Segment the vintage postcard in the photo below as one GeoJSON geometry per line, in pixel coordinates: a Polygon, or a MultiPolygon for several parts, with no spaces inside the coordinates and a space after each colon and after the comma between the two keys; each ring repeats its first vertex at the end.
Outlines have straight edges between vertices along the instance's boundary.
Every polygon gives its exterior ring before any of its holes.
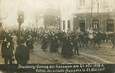
{"type": "Polygon", "coordinates": [[[1,63],[0,68],[1,72],[0,73],[10,73],[8,72],[15,73],[69,73],[114,73],[115,71],[115,33],[115,0],[0,0],[0,65],[1,63]]]}

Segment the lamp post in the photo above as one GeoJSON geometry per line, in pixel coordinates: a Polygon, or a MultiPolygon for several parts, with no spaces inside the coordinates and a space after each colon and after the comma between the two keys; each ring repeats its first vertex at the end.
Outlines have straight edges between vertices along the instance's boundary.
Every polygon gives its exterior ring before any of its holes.
{"type": "Polygon", "coordinates": [[[21,26],[23,22],[24,24],[24,13],[23,12],[19,12],[18,15],[18,16],[17,20],[19,25],[18,28],[18,42],[20,42],[21,32],[21,26]]]}

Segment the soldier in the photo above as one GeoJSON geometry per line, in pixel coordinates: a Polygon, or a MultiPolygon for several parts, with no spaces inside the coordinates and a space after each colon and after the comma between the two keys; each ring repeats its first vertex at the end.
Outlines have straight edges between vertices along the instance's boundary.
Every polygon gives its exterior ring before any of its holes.
{"type": "Polygon", "coordinates": [[[63,57],[65,57],[65,53],[66,47],[67,46],[66,43],[66,37],[64,35],[63,39],[62,43],[63,41],[62,45],[63,43],[62,48],[62,49],[61,53],[63,57]],[[65,43],[64,44],[64,42],[65,42],[65,43]]]}
{"type": "Polygon", "coordinates": [[[24,45],[24,43],[25,43],[22,39],[19,44],[18,42],[18,46],[16,48],[15,54],[15,58],[17,62],[17,64],[19,64],[23,65],[27,64],[27,63],[29,59],[29,48],[24,45]]]}
{"type": "Polygon", "coordinates": [[[12,64],[13,54],[13,48],[11,47],[11,43],[6,40],[8,39],[5,39],[2,44],[1,53],[2,51],[2,56],[4,59],[5,64],[12,64]]]}
{"type": "Polygon", "coordinates": [[[42,45],[41,44],[41,49],[45,52],[48,47],[48,38],[46,34],[41,38],[43,38],[41,43],[42,45]]]}
{"type": "Polygon", "coordinates": [[[115,33],[113,33],[111,39],[112,45],[112,49],[114,49],[115,47],[115,33]]]}
{"type": "Polygon", "coordinates": [[[27,39],[26,44],[26,46],[31,50],[33,51],[34,46],[33,47],[33,43],[34,45],[32,37],[31,36],[27,39]]]}
{"type": "Polygon", "coordinates": [[[102,40],[101,33],[102,32],[97,32],[95,38],[94,37],[95,45],[97,45],[97,48],[100,48],[101,40],[102,40]]]}
{"type": "Polygon", "coordinates": [[[74,52],[74,56],[75,55],[77,54],[79,57],[79,51],[78,47],[79,49],[78,44],[78,37],[75,37],[73,41],[73,45],[74,49],[73,48],[74,52]]]}

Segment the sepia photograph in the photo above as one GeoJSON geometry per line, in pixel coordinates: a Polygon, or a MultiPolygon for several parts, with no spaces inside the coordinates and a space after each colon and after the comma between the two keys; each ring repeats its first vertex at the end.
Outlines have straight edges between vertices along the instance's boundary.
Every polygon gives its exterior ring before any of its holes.
{"type": "MultiPolygon", "coordinates": [[[[17,64],[17,65],[38,64],[91,64],[96,64],[98,65],[97,66],[103,66],[97,64],[111,64],[115,64],[115,4],[115,0],[0,0],[0,64],[9,65],[17,64]]],[[[75,73],[73,72],[65,72],[68,73],[75,73]]],[[[21,67],[23,66],[18,66],[21,67]]]]}

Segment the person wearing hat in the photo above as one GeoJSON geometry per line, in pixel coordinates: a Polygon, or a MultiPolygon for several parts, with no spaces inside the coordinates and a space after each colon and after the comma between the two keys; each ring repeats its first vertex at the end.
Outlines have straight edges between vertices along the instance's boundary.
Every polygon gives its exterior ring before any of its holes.
{"type": "Polygon", "coordinates": [[[6,64],[12,64],[13,54],[13,49],[9,46],[11,46],[11,43],[8,41],[7,41],[6,37],[2,44],[1,52],[2,54],[2,58],[4,58],[5,65],[6,64]]]}
{"type": "Polygon", "coordinates": [[[45,35],[42,37],[41,48],[45,53],[47,51],[48,45],[48,37],[49,36],[45,35]]]}
{"type": "Polygon", "coordinates": [[[33,39],[31,35],[29,35],[29,37],[26,41],[26,45],[32,52],[34,48],[34,44],[33,39]]]}

